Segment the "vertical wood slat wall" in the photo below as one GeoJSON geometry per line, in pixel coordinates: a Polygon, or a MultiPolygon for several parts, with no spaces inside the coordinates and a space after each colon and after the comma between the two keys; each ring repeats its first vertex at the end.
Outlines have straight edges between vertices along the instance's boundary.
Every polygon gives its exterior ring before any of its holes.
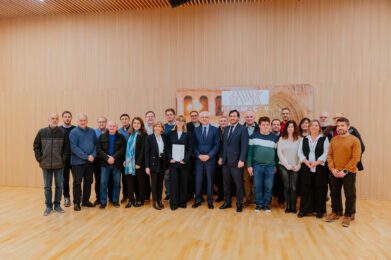
{"type": "Polygon", "coordinates": [[[102,114],[117,120],[121,113],[126,112],[132,116],[139,115],[150,109],[156,111],[159,119],[163,119],[163,110],[168,107],[175,107],[175,93],[178,88],[207,88],[217,86],[309,83],[315,87],[315,113],[325,110],[332,112],[343,111],[351,120],[353,125],[359,129],[367,146],[364,160],[365,172],[358,174],[358,197],[376,199],[391,199],[391,176],[388,172],[391,142],[391,124],[389,119],[391,91],[391,1],[350,0],[312,1],[277,0],[254,3],[130,11],[99,14],[71,15],[0,20],[0,119],[3,125],[0,129],[0,185],[42,187],[42,174],[33,158],[32,143],[37,130],[46,124],[48,112],[68,109],[74,112],[84,111],[90,115],[90,125],[96,127],[96,117],[102,114]]]}

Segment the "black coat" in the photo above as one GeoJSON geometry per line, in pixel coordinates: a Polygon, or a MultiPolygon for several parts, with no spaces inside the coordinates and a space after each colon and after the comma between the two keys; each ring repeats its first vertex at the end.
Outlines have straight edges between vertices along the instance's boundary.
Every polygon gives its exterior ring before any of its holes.
{"type": "Polygon", "coordinates": [[[135,164],[143,168],[145,167],[145,145],[147,138],[147,134],[144,132],[142,132],[138,134],[137,135],[135,150],[135,164]]]}
{"type": "Polygon", "coordinates": [[[167,140],[165,135],[161,135],[164,145],[163,154],[160,155],[159,150],[158,144],[156,138],[154,134],[150,134],[146,139],[145,146],[145,166],[146,168],[150,168],[150,171],[153,172],[157,173],[167,169],[167,146],[168,148],[167,140]],[[161,155],[164,158],[160,158],[161,155]],[[163,163],[163,165],[160,164],[163,163]]]}
{"type": "MultiPolygon", "coordinates": [[[[303,163],[302,162],[301,169],[301,179],[300,179],[303,184],[312,184],[311,174],[315,174],[315,185],[319,186],[323,185],[327,185],[328,181],[328,167],[325,165],[320,165],[316,166],[316,172],[312,173],[308,167],[303,163]]],[[[318,142],[317,142],[315,150],[315,154],[316,160],[323,154],[324,150],[324,142],[327,137],[323,136],[323,137],[319,138],[318,142]]],[[[308,161],[310,148],[309,147],[309,142],[307,138],[303,138],[303,153],[308,161]]]]}
{"type": "MultiPolygon", "coordinates": [[[[117,132],[114,144],[114,152],[113,156],[115,160],[114,167],[119,168],[123,167],[123,162],[125,157],[126,147],[126,141],[125,137],[121,134],[117,132]]],[[[97,143],[97,155],[99,159],[100,165],[106,167],[110,166],[107,162],[107,161],[109,157],[108,152],[109,154],[109,135],[108,131],[105,133],[100,135],[100,136],[97,143]]]]}
{"type": "Polygon", "coordinates": [[[228,165],[233,167],[237,167],[239,161],[246,162],[249,139],[248,135],[248,131],[246,127],[238,123],[237,125],[231,133],[228,132],[232,126],[225,127],[224,131],[223,142],[223,146],[221,156],[223,165],[228,165]]]}
{"type": "Polygon", "coordinates": [[[175,144],[185,145],[185,151],[184,158],[183,160],[185,164],[180,164],[178,161],[174,164],[169,163],[171,164],[169,165],[175,167],[179,168],[186,167],[190,164],[190,161],[193,149],[193,137],[191,132],[182,132],[180,139],[178,139],[178,136],[177,131],[170,131],[167,138],[168,140],[168,150],[167,148],[168,154],[168,161],[172,160],[172,145],[175,144]]]}

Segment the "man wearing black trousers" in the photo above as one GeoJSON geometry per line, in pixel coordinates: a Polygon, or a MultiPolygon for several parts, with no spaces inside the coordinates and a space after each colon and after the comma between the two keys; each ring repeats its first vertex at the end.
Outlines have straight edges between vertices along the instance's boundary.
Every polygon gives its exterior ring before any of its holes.
{"type": "Polygon", "coordinates": [[[235,182],[237,205],[237,212],[242,212],[243,188],[243,169],[247,155],[248,145],[248,131],[243,125],[239,124],[240,113],[236,110],[231,110],[229,116],[230,126],[227,126],[224,130],[222,157],[219,159],[219,163],[223,165],[223,174],[225,203],[219,208],[221,209],[231,208],[231,183],[235,182]]]}

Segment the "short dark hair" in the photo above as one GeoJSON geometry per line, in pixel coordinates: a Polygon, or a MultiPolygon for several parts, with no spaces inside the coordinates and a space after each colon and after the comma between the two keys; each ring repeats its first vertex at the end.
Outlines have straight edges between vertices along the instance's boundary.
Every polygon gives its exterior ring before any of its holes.
{"type": "Polygon", "coordinates": [[[290,112],[291,112],[289,108],[287,107],[285,107],[281,109],[281,111],[288,110],[290,112]]]}
{"type": "Polygon", "coordinates": [[[147,114],[151,113],[155,116],[156,116],[154,112],[152,111],[147,111],[145,114],[146,117],[147,115],[147,114]]]}
{"type": "Polygon", "coordinates": [[[277,122],[281,123],[281,120],[280,120],[276,118],[272,120],[271,123],[272,125],[274,122],[275,121],[279,121],[277,122]]]}
{"type": "Polygon", "coordinates": [[[258,125],[262,123],[262,122],[266,122],[270,123],[270,118],[266,116],[262,116],[264,117],[260,117],[258,121],[258,125]]]}
{"type": "Polygon", "coordinates": [[[342,117],[338,119],[337,122],[337,123],[340,122],[342,123],[343,122],[347,124],[347,126],[350,126],[350,124],[349,120],[345,117],[342,117]]]}
{"type": "Polygon", "coordinates": [[[198,116],[199,112],[195,110],[193,110],[189,113],[191,116],[192,113],[196,113],[198,116]]]}
{"type": "Polygon", "coordinates": [[[63,118],[65,114],[70,114],[71,118],[72,117],[72,113],[70,111],[66,110],[63,112],[62,111],[62,116],[63,118]]]}
{"type": "Polygon", "coordinates": [[[130,116],[126,113],[122,114],[120,117],[120,121],[122,118],[123,117],[128,117],[126,118],[130,119],[130,116]]]}
{"type": "Polygon", "coordinates": [[[173,108],[169,108],[165,110],[165,114],[168,112],[172,112],[175,116],[176,113],[174,109],[173,108]]]}
{"type": "Polygon", "coordinates": [[[240,114],[238,110],[234,109],[235,110],[231,110],[229,113],[230,116],[232,113],[236,113],[238,117],[239,118],[240,118],[240,114]]]}

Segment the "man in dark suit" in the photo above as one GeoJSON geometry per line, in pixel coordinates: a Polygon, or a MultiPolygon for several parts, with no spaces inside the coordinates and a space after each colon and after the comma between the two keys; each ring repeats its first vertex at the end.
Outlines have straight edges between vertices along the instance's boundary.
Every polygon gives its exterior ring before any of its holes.
{"type": "MultiPolygon", "coordinates": [[[[187,189],[188,195],[188,201],[189,201],[194,198],[195,188],[195,160],[194,153],[192,153],[191,159],[190,159],[188,167],[189,167],[188,180],[188,185],[187,189]]],[[[187,132],[191,133],[191,138],[193,138],[193,134],[195,129],[201,125],[199,121],[199,115],[198,111],[194,110],[190,112],[190,115],[191,121],[187,123],[186,128],[187,128],[187,132]]],[[[191,143],[194,143],[193,139],[191,143]]]]}
{"type": "Polygon", "coordinates": [[[230,126],[227,126],[224,131],[222,155],[218,162],[223,165],[223,174],[225,203],[219,208],[222,209],[231,208],[231,183],[234,182],[236,190],[237,208],[237,212],[242,212],[243,188],[243,169],[247,155],[248,145],[248,133],[247,128],[239,123],[240,115],[239,111],[235,110],[229,111],[230,126]]]}
{"type": "Polygon", "coordinates": [[[196,160],[195,164],[196,170],[196,195],[195,202],[192,207],[195,208],[199,207],[201,203],[203,176],[203,172],[205,169],[207,180],[207,186],[208,206],[209,210],[214,208],[213,203],[213,180],[217,157],[219,151],[220,145],[220,136],[218,128],[213,126],[209,124],[210,116],[209,111],[202,111],[200,115],[201,126],[196,128],[194,132],[194,152],[196,160]]]}

